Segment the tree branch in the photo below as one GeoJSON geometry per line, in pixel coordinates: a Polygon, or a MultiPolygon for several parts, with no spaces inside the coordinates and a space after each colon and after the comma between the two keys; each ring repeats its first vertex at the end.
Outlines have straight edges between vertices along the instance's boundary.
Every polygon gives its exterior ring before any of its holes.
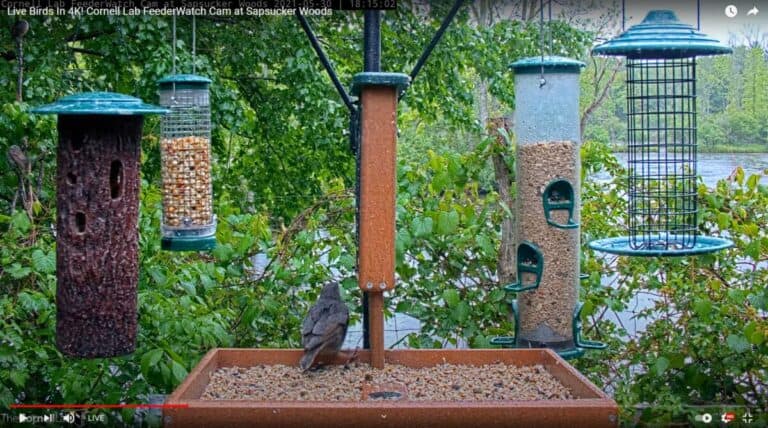
{"type": "MultiPolygon", "coordinates": [[[[594,112],[604,101],[622,65],[622,61],[617,61],[613,69],[609,78],[603,87],[599,94],[585,110],[582,115],[580,122],[580,130],[581,138],[583,141],[583,136],[586,123],[589,118],[594,112]]],[[[597,89],[598,82],[595,83],[597,89]]],[[[603,73],[601,73],[601,80],[603,73]]]]}
{"type": "Polygon", "coordinates": [[[104,53],[97,51],[89,49],[73,47],[68,48],[74,52],[79,53],[97,56],[102,57],[106,56],[104,53]]]}

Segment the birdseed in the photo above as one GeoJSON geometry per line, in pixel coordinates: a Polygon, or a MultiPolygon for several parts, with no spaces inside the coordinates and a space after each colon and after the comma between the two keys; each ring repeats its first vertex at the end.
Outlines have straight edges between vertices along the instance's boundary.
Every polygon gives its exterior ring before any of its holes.
{"type": "MultiPolygon", "coordinates": [[[[379,385],[403,384],[407,390],[404,400],[419,401],[487,401],[510,400],[520,401],[543,400],[562,400],[574,398],[573,394],[541,365],[517,367],[500,363],[477,366],[444,364],[431,367],[413,368],[400,365],[387,365],[382,369],[376,370],[365,364],[354,363],[347,366],[325,366],[320,369],[303,373],[298,367],[282,365],[260,365],[248,368],[238,367],[221,368],[212,373],[209,383],[201,396],[202,400],[305,401],[361,401],[364,383],[379,385]]],[[[401,399],[392,393],[392,398],[370,398],[376,401],[401,399]]],[[[389,394],[379,394],[385,397],[389,394]]]]}
{"type": "Polygon", "coordinates": [[[172,227],[197,226],[204,226],[212,223],[212,194],[210,176],[211,167],[209,145],[209,140],[203,137],[189,136],[190,137],[168,138],[161,140],[163,168],[163,185],[164,225],[172,227]]]}
{"type": "MultiPolygon", "coordinates": [[[[530,241],[542,251],[544,268],[538,289],[520,293],[518,300],[520,325],[519,338],[533,342],[551,344],[555,347],[571,347],[573,338],[572,329],[573,311],[578,298],[580,229],[561,229],[547,223],[543,203],[543,194],[548,184],[557,179],[564,179],[572,184],[575,196],[573,218],[575,222],[579,222],[580,166],[578,145],[570,141],[553,141],[518,146],[517,172],[518,188],[517,204],[518,214],[518,236],[521,241],[530,241]]],[[[561,224],[568,224],[568,210],[551,210],[550,219],[561,224]]]]}

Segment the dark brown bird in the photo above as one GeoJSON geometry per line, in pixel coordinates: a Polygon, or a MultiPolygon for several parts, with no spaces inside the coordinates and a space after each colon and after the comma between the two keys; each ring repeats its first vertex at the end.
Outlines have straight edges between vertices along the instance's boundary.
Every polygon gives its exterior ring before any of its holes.
{"type": "Polygon", "coordinates": [[[20,20],[15,22],[11,30],[12,39],[19,41],[28,32],[29,28],[29,23],[24,20],[20,20]]]}
{"type": "Polygon", "coordinates": [[[332,356],[337,354],[343,343],[346,335],[349,317],[349,310],[341,298],[338,283],[334,282],[326,284],[323,288],[316,304],[312,307],[304,320],[302,330],[304,354],[299,362],[302,371],[308,370],[315,362],[318,356],[332,356]]]}

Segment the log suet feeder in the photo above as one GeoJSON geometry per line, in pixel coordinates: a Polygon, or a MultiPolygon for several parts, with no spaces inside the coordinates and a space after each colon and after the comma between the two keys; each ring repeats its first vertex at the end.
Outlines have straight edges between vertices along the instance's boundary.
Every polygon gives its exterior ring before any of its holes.
{"type": "Polygon", "coordinates": [[[166,250],[186,251],[209,250],[215,248],[216,217],[213,211],[210,138],[211,131],[209,86],[212,81],[206,77],[190,74],[175,74],[159,80],[160,105],[168,109],[169,113],[162,118],[161,144],[163,207],[163,215],[161,247],[166,250]]]}
{"type": "Polygon", "coordinates": [[[616,38],[594,48],[592,54],[626,57],[627,82],[628,200],[627,236],[591,241],[589,246],[598,251],[631,256],[682,256],[714,252],[731,247],[733,243],[728,239],[698,235],[696,105],[696,57],[731,53],[732,49],[679,21],[674,12],[667,10],[652,10],[641,23],[632,27],[616,38]]]}
{"type": "Polygon", "coordinates": [[[578,295],[580,276],[580,181],[579,76],[584,63],[573,59],[555,56],[539,56],[520,60],[512,64],[515,75],[515,108],[514,129],[517,151],[516,161],[517,193],[517,282],[504,286],[507,291],[517,293],[517,299],[511,302],[510,308],[515,318],[515,335],[511,337],[496,337],[491,343],[505,347],[530,348],[551,348],[567,359],[578,356],[588,348],[604,348],[603,344],[580,340],[578,295]]]}
{"type": "Polygon", "coordinates": [[[139,175],[140,147],[144,115],[166,113],[165,109],[144,103],[139,99],[125,95],[106,92],[93,92],[67,96],[54,103],[33,109],[34,114],[58,114],[57,185],[57,299],[56,345],[64,355],[80,357],[111,357],[131,353],[135,349],[137,322],[139,175]]]}

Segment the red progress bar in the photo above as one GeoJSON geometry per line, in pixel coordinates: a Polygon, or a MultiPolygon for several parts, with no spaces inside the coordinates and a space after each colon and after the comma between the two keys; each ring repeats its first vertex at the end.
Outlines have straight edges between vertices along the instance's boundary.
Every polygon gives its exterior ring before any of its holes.
{"type": "Polygon", "coordinates": [[[189,404],[184,403],[180,404],[11,404],[10,409],[127,409],[145,408],[162,409],[169,409],[188,408],[189,404]]]}

